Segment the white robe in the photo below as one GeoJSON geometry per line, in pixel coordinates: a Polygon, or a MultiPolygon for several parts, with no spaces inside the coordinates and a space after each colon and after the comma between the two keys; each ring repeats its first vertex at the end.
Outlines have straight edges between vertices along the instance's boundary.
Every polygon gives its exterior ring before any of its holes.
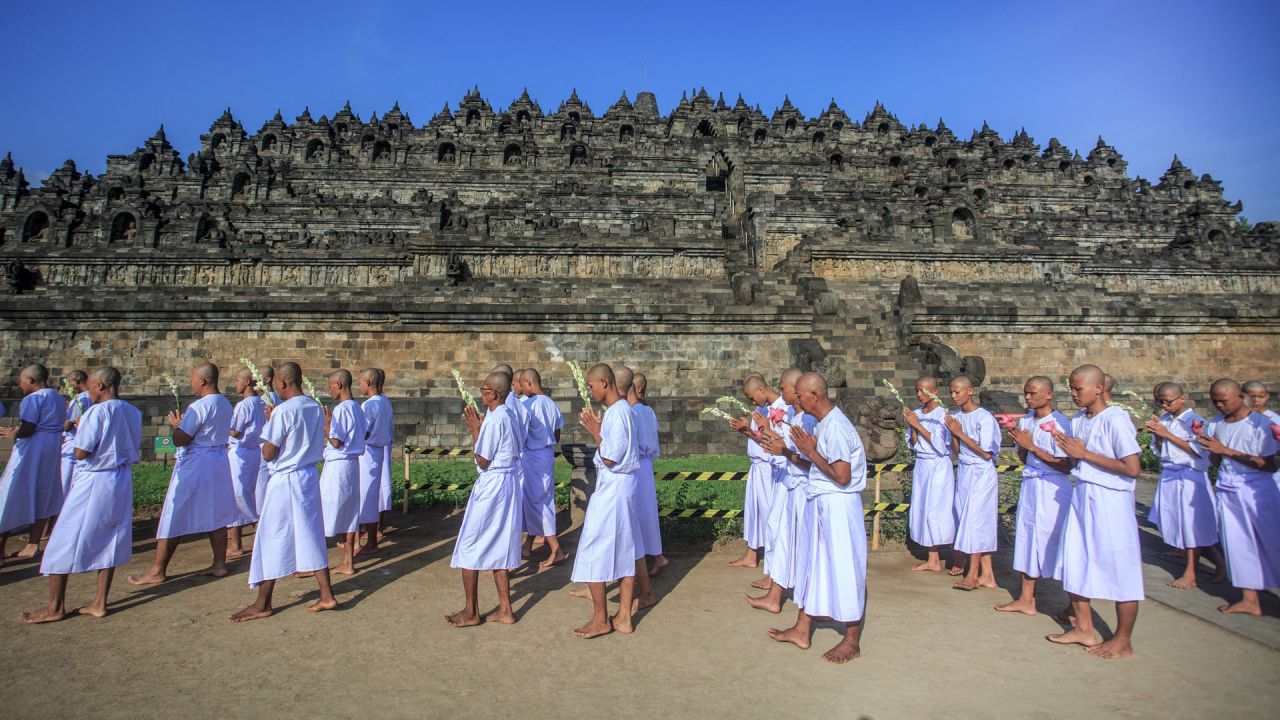
{"type": "MultiPolygon", "coordinates": [[[[1032,578],[1050,577],[1061,580],[1061,538],[1072,496],[1071,476],[1054,470],[1033,453],[1028,451],[1023,471],[1016,518],[1016,533],[1013,564],[1014,569],[1032,578]]],[[[1019,429],[1030,432],[1035,446],[1057,458],[1067,457],[1057,445],[1053,433],[1060,430],[1066,435],[1071,436],[1071,421],[1060,413],[1055,411],[1044,418],[1036,418],[1034,412],[1029,412],[1017,421],[1019,429]]]]}
{"type": "Polygon", "coordinates": [[[1194,422],[1205,423],[1204,419],[1191,410],[1187,409],[1175,418],[1171,413],[1164,413],[1159,422],[1179,438],[1189,441],[1197,454],[1187,453],[1170,441],[1161,441],[1159,449],[1162,471],[1148,518],[1160,531],[1165,543],[1180,549],[1213,546],[1219,541],[1215,496],[1207,474],[1209,452],[1200,450],[1191,426],[1194,422]]]}
{"type": "Polygon", "coordinates": [[[332,410],[330,423],[329,438],[341,442],[340,447],[334,447],[327,441],[323,451],[324,463],[319,480],[324,530],[325,537],[329,537],[358,531],[360,506],[360,458],[363,454],[367,429],[365,417],[359,403],[351,399],[340,403],[332,410]]]}
{"type": "Polygon", "coordinates": [[[360,494],[361,500],[360,523],[373,523],[378,521],[380,512],[392,509],[391,452],[394,424],[391,403],[383,394],[377,394],[364,401],[362,408],[366,417],[368,432],[365,449],[360,461],[360,494]]]}
{"type": "Polygon", "coordinates": [[[228,443],[232,407],[225,397],[216,393],[199,399],[191,404],[183,415],[179,428],[194,439],[191,443],[177,449],[176,458],[157,530],[156,538],[175,538],[227,528],[235,521],[237,513],[226,447],[228,443]]]}
{"type": "Polygon", "coordinates": [[[240,437],[229,437],[227,454],[233,490],[236,515],[230,527],[243,526],[257,522],[257,485],[262,462],[260,443],[260,434],[265,422],[265,404],[260,397],[253,395],[238,401],[233,410],[231,430],[241,433],[240,437]]]}
{"type": "Polygon", "coordinates": [[[8,462],[0,479],[0,533],[7,533],[30,525],[35,521],[57,515],[62,503],[60,453],[66,408],[65,399],[52,389],[44,388],[24,397],[20,404],[19,419],[35,426],[35,432],[29,437],[15,439],[8,462]]]}
{"type": "MultiPolygon", "coordinates": [[[[774,583],[786,588],[795,588],[799,573],[796,563],[798,535],[803,525],[803,517],[808,505],[806,492],[804,487],[808,470],[787,461],[783,471],[782,483],[783,494],[775,499],[771,511],[767,529],[764,571],[774,583]]],[[[814,416],[788,408],[787,423],[779,429],[786,446],[793,451],[797,450],[790,436],[790,427],[799,425],[806,433],[815,434],[817,422],[814,416]]],[[[807,456],[797,452],[799,459],[807,461],[807,456]]]]}
{"type": "Polygon", "coordinates": [[[797,536],[796,564],[797,568],[793,598],[797,606],[810,616],[828,617],[837,622],[852,622],[862,619],[866,595],[866,531],[860,492],[866,487],[866,456],[857,430],[837,406],[819,422],[816,429],[817,453],[830,464],[840,461],[849,462],[851,470],[851,482],[844,486],[838,485],[814,464],[811,468],[804,486],[807,498],[805,510],[797,536]]]}
{"type": "Polygon", "coordinates": [[[953,543],[956,533],[955,472],[951,459],[951,434],[943,422],[947,411],[939,405],[929,412],[923,412],[923,408],[916,408],[914,412],[931,435],[929,441],[909,427],[908,441],[915,456],[912,480],[908,521],[910,539],[921,546],[929,548],[953,543]]]}
{"type": "Polygon", "coordinates": [[[260,512],[250,566],[249,585],[255,587],[262,582],[290,575],[296,572],[310,572],[327,568],[328,562],[317,466],[323,457],[324,435],[323,409],[314,399],[301,395],[283,402],[275,407],[262,435],[262,440],[279,448],[276,459],[268,463],[271,475],[260,512]]]}
{"type": "MultiPolygon", "coordinates": [[[[70,431],[64,431],[60,459],[60,472],[62,491],[64,501],[70,490],[76,463],[74,456],[74,437],[77,429],[74,424],[70,431]]],[[[65,422],[76,423],[92,404],[90,398],[89,393],[85,391],[78,394],[67,405],[65,422]]]]}
{"type": "Polygon", "coordinates": [[[660,455],[658,425],[656,415],[650,406],[638,403],[631,406],[636,425],[639,454],[639,468],[636,474],[635,502],[636,514],[640,527],[639,543],[644,554],[650,556],[663,555],[663,549],[654,468],[654,460],[660,455]]]}
{"type": "Polygon", "coordinates": [[[520,461],[517,451],[518,432],[515,426],[519,421],[510,405],[499,405],[485,415],[475,444],[474,456],[491,461],[487,469],[481,469],[477,463],[478,476],[470,494],[451,560],[451,567],[472,570],[514,570],[521,565],[520,535],[522,524],[522,516],[517,466],[520,461]]]}
{"type": "Polygon", "coordinates": [[[997,548],[998,506],[998,475],[995,468],[995,461],[1000,449],[1001,437],[999,426],[993,415],[983,407],[969,412],[957,410],[951,414],[962,424],[965,433],[983,449],[991,454],[991,459],[985,459],[970,450],[964,443],[960,443],[956,483],[957,528],[954,545],[956,551],[968,554],[994,552],[997,548]]]}
{"type": "Polygon", "coordinates": [[[635,574],[635,561],[645,555],[638,539],[641,532],[634,505],[635,474],[639,466],[638,444],[633,423],[634,417],[625,399],[620,399],[606,409],[601,429],[602,441],[594,458],[597,479],[595,489],[589,500],[579,541],[571,577],[575,583],[609,582],[635,574]],[[605,458],[615,463],[611,468],[605,462],[605,458]]]}
{"type": "Polygon", "coordinates": [[[131,465],[140,460],[142,413],[126,401],[115,399],[92,405],[83,415],[73,441],[75,447],[89,453],[89,457],[77,463],[74,482],[66,499],[41,561],[40,572],[45,575],[78,573],[105,569],[127,564],[132,556],[132,488],[131,465]]]}
{"type": "MultiPolygon", "coordinates": [[[[1217,497],[1221,541],[1231,583],[1237,588],[1263,590],[1280,587],[1280,488],[1276,487],[1271,475],[1230,459],[1223,458],[1219,466],[1217,497]]],[[[1280,451],[1280,446],[1273,435],[1269,418],[1256,412],[1237,422],[1229,423],[1220,415],[1206,425],[1205,434],[1215,437],[1230,448],[1253,455],[1268,457],[1280,451]]]]}
{"type": "MultiPolygon", "coordinates": [[[[771,506],[776,493],[776,481],[775,472],[777,468],[772,457],[753,439],[748,438],[748,456],[751,462],[745,492],[743,518],[744,537],[749,548],[760,548],[766,546],[767,528],[771,506]]],[[[771,406],[786,409],[785,401],[779,396],[770,406],[754,408],[766,417],[771,406]]],[[[754,419],[750,422],[752,431],[759,431],[754,419]]]]}
{"type": "Polygon", "coordinates": [[[554,536],[556,532],[554,454],[555,432],[564,426],[563,416],[553,400],[545,395],[536,395],[527,399],[524,405],[530,418],[529,431],[524,451],[520,458],[522,471],[521,475],[522,523],[524,531],[535,536],[554,536]]]}
{"type": "MultiPolygon", "coordinates": [[[[1107,471],[1081,460],[1072,470],[1074,485],[1072,499],[1062,534],[1061,555],[1062,584],[1066,591],[1085,598],[1118,601],[1138,601],[1144,598],[1141,552],[1134,502],[1133,479],[1107,471]]],[[[1073,435],[1084,441],[1086,449],[1105,457],[1120,459],[1141,452],[1133,424],[1127,412],[1117,407],[1109,407],[1091,419],[1083,411],[1071,418],[1073,435]]]]}

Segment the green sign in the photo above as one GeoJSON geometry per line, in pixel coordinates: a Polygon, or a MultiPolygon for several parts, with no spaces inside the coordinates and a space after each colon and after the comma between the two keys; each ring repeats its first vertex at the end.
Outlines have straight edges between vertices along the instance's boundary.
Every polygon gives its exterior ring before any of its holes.
{"type": "Polygon", "coordinates": [[[156,455],[173,454],[177,451],[173,442],[173,438],[169,436],[162,437],[158,436],[154,438],[154,452],[156,455]]]}

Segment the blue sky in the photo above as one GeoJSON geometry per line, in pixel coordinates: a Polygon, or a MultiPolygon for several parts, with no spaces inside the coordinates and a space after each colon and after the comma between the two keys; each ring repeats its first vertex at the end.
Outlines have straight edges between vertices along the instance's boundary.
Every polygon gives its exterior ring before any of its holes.
{"type": "Polygon", "coordinates": [[[1100,134],[1129,160],[1131,174],[1157,179],[1176,153],[1194,171],[1223,181],[1228,200],[1241,199],[1252,222],[1280,217],[1280,2],[1088,1],[1070,2],[745,2],[508,3],[318,2],[33,2],[0,0],[0,17],[7,57],[0,99],[0,147],[37,180],[72,157],[82,169],[101,173],[107,154],[131,152],[161,124],[184,157],[227,105],[252,133],[279,108],[288,120],[309,105],[314,116],[335,113],[348,98],[357,114],[384,113],[396,100],[416,123],[424,123],[445,103],[455,104],[475,84],[496,107],[508,104],[524,87],[550,111],[574,89],[600,113],[623,92],[654,91],[664,114],[678,102],[683,91],[703,86],[733,101],[739,93],[769,114],[786,96],[809,117],[820,112],[832,98],[859,120],[879,99],[906,124],[945,122],[962,138],[986,121],[1006,139],[1024,126],[1042,145],[1055,136],[1069,147],[1087,152],[1100,134]]]}

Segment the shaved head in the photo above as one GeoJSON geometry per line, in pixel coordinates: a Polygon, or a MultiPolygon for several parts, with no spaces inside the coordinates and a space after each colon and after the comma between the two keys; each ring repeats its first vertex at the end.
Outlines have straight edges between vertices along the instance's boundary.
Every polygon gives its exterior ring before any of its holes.
{"type": "Polygon", "coordinates": [[[1038,375],[1028,378],[1025,384],[1029,385],[1033,385],[1049,391],[1054,391],[1054,385],[1051,379],[1045,376],[1038,375]]]}
{"type": "Polygon", "coordinates": [[[789,385],[793,386],[804,374],[802,370],[793,367],[784,371],[780,377],[780,385],[789,385]]]}
{"type": "Polygon", "coordinates": [[[828,390],[827,382],[821,374],[813,372],[809,372],[802,375],[797,384],[798,391],[807,392],[812,392],[824,398],[828,390]]]}
{"type": "Polygon", "coordinates": [[[745,377],[743,384],[743,390],[748,394],[759,388],[764,386],[765,382],[763,376],[758,374],[752,374],[745,377]]]}
{"type": "Polygon", "coordinates": [[[42,364],[37,363],[24,367],[20,372],[20,377],[25,377],[30,381],[36,383],[44,383],[48,381],[49,375],[48,369],[42,364]]]}
{"type": "Polygon", "coordinates": [[[491,372],[500,372],[504,373],[510,377],[514,377],[514,373],[512,367],[507,364],[500,364],[495,366],[491,372]]]}
{"type": "Polygon", "coordinates": [[[353,379],[349,371],[343,369],[339,369],[329,374],[328,379],[334,382],[342,388],[346,389],[350,389],[352,385],[353,379]]]}
{"type": "Polygon", "coordinates": [[[1104,378],[1107,377],[1098,366],[1091,364],[1085,364],[1074,369],[1071,374],[1071,378],[1077,379],[1083,382],[1093,384],[1100,386],[1104,385],[1104,378]]]}
{"type": "Polygon", "coordinates": [[[974,386],[971,378],[965,375],[958,375],[950,380],[949,387],[952,388],[967,388],[972,389],[974,386]]]}
{"type": "Polygon", "coordinates": [[[647,390],[647,378],[645,374],[637,372],[633,374],[632,385],[633,388],[638,395],[643,397],[647,390]]]}
{"type": "Polygon", "coordinates": [[[1179,396],[1183,395],[1183,390],[1179,384],[1171,381],[1165,381],[1167,382],[1162,382],[1155,388],[1155,394],[1157,395],[1171,392],[1179,396]]]}
{"type": "Polygon", "coordinates": [[[219,369],[214,363],[203,363],[195,368],[193,372],[199,378],[203,380],[210,386],[216,386],[219,378],[219,369]]]}
{"type": "Polygon", "coordinates": [[[253,376],[253,372],[248,368],[242,368],[236,372],[236,377],[237,381],[244,381],[249,387],[253,387],[255,383],[253,376]]]}
{"type": "Polygon", "coordinates": [[[496,393],[500,403],[505,400],[511,389],[511,376],[504,372],[495,370],[488,375],[483,382],[483,385],[488,387],[496,393]]]}
{"type": "Polygon", "coordinates": [[[268,384],[274,380],[275,370],[272,365],[263,365],[258,368],[259,372],[268,384]]]}
{"type": "Polygon", "coordinates": [[[92,375],[95,380],[102,383],[105,388],[112,392],[118,392],[122,377],[120,372],[114,367],[107,366],[95,369],[92,375]]]}
{"type": "Polygon", "coordinates": [[[1113,390],[1116,384],[1115,378],[1109,374],[1103,373],[1103,386],[1105,390],[1109,393],[1113,390]]]}
{"type": "Polygon", "coordinates": [[[597,364],[588,370],[587,377],[588,380],[597,380],[602,378],[606,379],[609,385],[616,385],[616,380],[615,375],[611,367],[605,364],[597,364]]]}
{"type": "Polygon", "coordinates": [[[278,378],[294,388],[299,388],[301,385],[302,375],[302,371],[299,364],[294,362],[286,362],[281,365],[278,372],[278,378]]]}
{"type": "Polygon", "coordinates": [[[83,383],[87,381],[88,375],[82,370],[76,369],[67,373],[67,378],[73,382],[78,383],[83,383]]]}
{"type": "Polygon", "coordinates": [[[541,387],[542,382],[540,374],[536,369],[532,368],[525,369],[525,381],[539,387],[541,387]]]}
{"type": "Polygon", "coordinates": [[[937,391],[939,386],[936,378],[930,375],[921,375],[915,382],[915,387],[919,389],[922,388],[937,391]]]}
{"type": "Polygon", "coordinates": [[[1242,389],[1245,393],[1259,391],[1265,393],[1269,393],[1267,386],[1262,382],[1258,380],[1249,380],[1242,384],[1242,389]]]}
{"type": "Polygon", "coordinates": [[[366,368],[361,371],[359,377],[369,383],[377,387],[381,385],[381,375],[377,368],[366,368]]]}
{"type": "Polygon", "coordinates": [[[1241,394],[1243,391],[1239,383],[1234,380],[1224,378],[1218,380],[1213,383],[1210,390],[1211,394],[1218,393],[1241,394]]]}
{"type": "Polygon", "coordinates": [[[616,384],[620,393],[624,396],[628,394],[631,389],[633,378],[633,371],[628,367],[624,365],[618,365],[613,368],[616,384]]]}

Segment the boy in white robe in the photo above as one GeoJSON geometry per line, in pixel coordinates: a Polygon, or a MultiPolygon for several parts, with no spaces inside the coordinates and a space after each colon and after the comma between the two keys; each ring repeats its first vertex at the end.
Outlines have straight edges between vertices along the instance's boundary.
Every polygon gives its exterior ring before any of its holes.
{"type": "Polygon", "coordinates": [[[637,475],[637,515],[641,525],[644,552],[650,560],[646,571],[650,577],[658,575],[669,563],[663,552],[654,466],[654,462],[660,455],[658,419],[647,399],[647,376],[641,373],[635,373],[628,399],[637,423],[640,460],[640,469],[637,475]]]}
{"type": "Polygon", "coordinates": [[[1213,582],[1224,580],[1224,562],[1216,547],[1219,539],[1214,494],[1208,475],[1209,454],[1199,447],[1196,433],[1204,431],[1206,421],[1187,406],[1187,400],[1180,386],[1169,381],[1158,385],[1154,393],[1155,400],[1166,411],[1159,417],[1153,417],[1144,424],[1153,436],[1153,449],[1161,459],[1161,476],[1148,518],[1160,531],[1166,543],[1183,551],[1185,559],[1184,573],[1169,583],[1172,588],[1188,589],[1197,587],[1196,571],[1200,554],[1204,551],[1219,570],[1213,582]]]}
{"type": "Polygon", "coordinates": [[[1108,406],[1103,394],[1104,383],[1103,372],[1095,365],[1082,365],[1070,374],[1070,388],[1073,402],[1084,411],[1072,417],[1072,433],[1055,432],[1056,444],[1072,459],[1073,495],[1062,534],[1061,565],[1063,587],[1069,594],[1071,606],[1058,620],[1075,624],[1073,629],[1046,638],[1054,643],[1083,645],[1088,652],[1105,660],[1132,656],[1132,635],[1143,593],[1142,561],[1134,502],[1134,483],[1140,472],[1140,448],[1130,415],[1120,407],[1108,406]],[[1113,637],[1103,642],[1094,632],[1091,602],[1094,598],[1112,600],[1116,603],[1117,623],[1113,637]]]}
{"type": "Polygon", "coordinates": [[[338,604],[332,592],[324,531],[317,465],[322,461],[325,443],[323,407],[315,400],[305,395],[301,388],[303,373],[298,363],[283,363],[276,375],[275,388],[283,401],[273,408],[261,436],[263,458],[268,464],[271,475],[260,513],[249,573],[249,587],[258,587],[258,596],[255,602],[230,617],[231,622],[244,622],[268,617],[273,614],[273,589],[278,578],[298,573],[314,574],[319,586],[319,600],[308,607],[309,613],[335,609],[338,604]]]}
{"type": "Polygon", "coordinates": [[[227,528],[234,520],[236,513],[234,494],[227,451],[233,409],[230,403],[218,390],[218,367],[211,362],[193,368],[190,377],[191,388],[198,399],[181,414],[172,410],[166,419],[173,429],[173,440],[177,453],[161,516],[157,527],[155,560],[147,573],[128,577],[128,582],[135,585],[162,584],[167,578],[167,568],[182,536],[207,532],[212,549],[213,563],[197,574],[216,577],[226,576],[227,528]]]}
{"type": "Polygon", "coordinates": [[[57,514],[62,504],[60,454],[66,415],[66,400],[56,391],[48,387],[49,372],[44,365],[34,364],[20,370],[18,385],[24,396],[19,406],[18,425],[0,430],[0,436],[15,441],[10,456],[0,480],[0,568],[8,557],[27,558],[35,557],[48,520],[57,514]],[[6,548],[8,535],[13,531],[30,525],[27,544],[20,551],[9,557],[6,548]]]}
{"type": "Polygon", "coordinates": [[[771,629],[768,634],[777,641],[790,642],[805,650],[810,646],[813,619],[824,617],[846,625],[843,638],[823,656],[828,662],[841,665],[860,656],[860,640],[866,595],[866,534],[860,493],[866,486],[866,456],[858,433],[844,413],[829,400],[826,382],[819,373],[803,374],[797,385],[799,407],[819,420],[814,436],[795,425],[790,431],[797,450],[811,461],[804,488],[807,500],[797,542],[796,562],[799,567],[793,598],[799,609],[795,625],[787,629],[771,629]]]}
{"type": "MultiPolygon", "coordinates": [[[[957,528],[954,544],[955,552],[969,555],[969,567],[964,579],[955,583],[953,588],[970,591],[980,587],[997,588],[991,558],[997,547],[998,507],[998,474],[994,465],[1001,443],[1000,428],[994,416],[975,401],[975,387],[967,376],[958,376],[949,382],[950,395],[958,408],[943,420],[952,437],[952,445],[958,456],[956,487],[957,528]]],[[[958,566],[952,570],[952,576],[957,574],[958,566]]]]}
{"type": "Polygon", "coordinates": [[[1072,494],[1070,475],[1071,461],[1056,443],[1055,433],[1071,434],[1071,421],[1061,413],[1054,410],[1054,389],[1052,381],[1044,376],[1033,376],[1024,383],[1024,399],[1028,411],[1009,432],[1023,466],[1017,513],[1013,568],[1021,573],[1020,595],[1013,600],[995,607],[998,611],[1036,615],[1035,591],[1038,579],[1044,577],[1061,579],[1060,565],[1061,537],[1072,494]]]}
{"type": "Polygon", "coordinates": [[[1218,465],[1217,500],[1221,539],[1231,584],[1242,591],[1241,601],[1219,607],[1220,612],[1262,615],[1258,592],[1280,586],[1280,490],[1273,481],[1272,474],[1276,472],[1280,447],[1280,426],[1259,413],[1251,411],[1238,384],[1230,380],[1218,380],[1211,387],[1211,400],[1220,414],[1208,423],[1198,437],[1198,446],[1212,454],[1212,461],[1218,465]]]}
{"type": "Polygon", "coordinates": [[[359,527],[360,501],[360,458],[364,454],[367,422],[360,404],[351,395],[352,375],[343,368],[328,375],[328,393],[339,403],[331,410],[325,409],[325,423],[326,441],[323,454],[324,463],[319,480],[324,532],[325,537],[340,537],[339,545],[343,553],[343,562],[331,571],[334,575],[354,575],[354,553],[359,527]]]}
{"type": "Polygon", "coordinates": [[[89,605],[79,608],[75,613],[101,618],[107,614],[107,599],[116,566],[128,563],[132,555],[132,489],[131,466],[140,460],[142,414],[135,406],[117,398],[121,375],[114,367],[97,368],[87,383],[92,404],[80,419],[73,442],[77,461],[76,481],[71,487],[41,563],[40,572],[49,577],[50,596],[46,608],[22,614],[22,621],[29,623],[53,622],[67,617],[65,598],[69,574],[97,571],[97,594],[89,605]]]}
{"type": "Polygon", "coordinates": [[[451,567],[462,570],[465,605],[463,609],[444,618],[452,627],[469,627],[490,621],[506,624],[516,623],[510,597],[510,573],[521,565],[521,541],[522,512],[519,488],[516,419],[506,401],[510,391],[511,377],[501,372],[492,372],[481,385],[481,400],[487,412],[483,418],[471,407],[464,408],[463,418],[473,439],[475,460],[478,476],[470,494],[451,560],[451,567]],[[492,571],[498,596],[498,609],[482,616],[478,610],[478,577],[480,571],[492,571]]]}
{"type": "Polygon", "coordinates": [[[68,402],[64,427],[62,448],[60,458],[60,471],[62,490],[64,499],[69,492],[75,466],[74,437],[78,420],[92,403],[87,387],[88,375],[82,370],[74,370],[67,373],[65,378],[74,395],[68,402]]]}
{"type": "Polygon", "coordinates": [[[390,477],[390,450],[393,439],[394,424],[390,402],[382,393],[382,374],[378,368],[367,368],[361,371],[359,378],[359,389],[368,399],[361,404],[366,419],[367,429],[364,451],[360,460],[360,522],[365,535],[365,544],[355,549],[355,556],[375,553],[379,551],[381,513],[383,509],[383,492],[384,482],[389,489],[390,477]]]}
{"type": "Polygon", "coordinates": [[[228,559],[243,556],[243,527],[257,522],[257,486],[261,466],[260,433],[266,422],[265,410],[266,404],[259,395],[253,375],[249,368],[243,368],[236,373],[235,384],[236,394],[242,397],[233,408],[227,451],[235,505],[235,517],[228,529],[228,559]]]}
{"type": "Polygon", "coordinates": [[[538,565],[540,569],[551,568],[567,559],[557,537],[555,500],[554,449],[560,442],[564,419],[554,400],[547,396],[542,386],[539,371],[530,368],[523,371],[521,382],[526,399],[522,402],[530,418],[530,431],[521,457],[523,473],[521,493],[523,528],[527,535],[524,548],[531,552],[534,538],[542,538],[549,550],[547,558],[538,565]]]}
{"type": "Polygon", "coordinates": [[[912,567],[912,571],[940,572],[943,568],[939,548],[954,543],[956,530],[955,491],[955,473],[951,459],[952,437],[945,423],[947,410],[928,393],[938,394],[938,381],[929,375],[916,379],[914,387],[920,407],[914,409],[903,407],[903,415],[907,430],[907,442],[914,456],[908,524],[910,539],[927,550],[926,560],[912,567]]]}
{"type": "MultiPolygon", "coordinates": [[[[1246,397],[1246,404],[1254,411],[1268,418],[1270,422],[1280,424],[1280,414],[1268,407],[1270,395],[1268,387],[1259,380],[1251,380],[1244,383],[1242,387],[1246,397]]],[[[1272,475],[1275,481],[1280,488],[1280,468],[1272,475]]]]}
{"type": "MultiPolygon", "coordinates": [[[[761,550],[764,546],[770,506],[774,493],[774,466],[772,458],[758,443],[759,429],[753,417],[729,420],[730,427],[747,437],[747,454],[751,462],[744,499],[743,526],[747,548],[742,558],[729,562],[729,566],[755,568],[758,564],[761,550]]],[[[780,394],[766,383],[762,375],[750,374],[743,381],[743,394],[757,410],[763,410],[781,398],[780,394]]]]}
{"type": "Polygon", "coordinates": [[[790,427],[798,427],[808,434],[814,434],[817,424],[816,418],[800,409],[797,392],[797,384],[804,371],[792,368],[785,371],[780,378],[781,396],[788,406],[786,416],[777,424],[777,430],[770,429],[762,432],[761,446],[770,454],[781,458],[786,463],[781,484],[786,494],[774,498],[767,529],[765,556],[765,569],[770,582],[765,594],[759,597],[745,596],[750,606],[774,613],[781,612],[784,591],[796,587],[800,570],[796,563],[796,549],[807,501],[807,495],[804,487],[810,468],[810,461],[797,450],[790,431],[790,427]]]}
{"type": "Polygon", "coordinates": [[[580,416],[581,425],[595,440],[598,450],[593,459],[597,473],[596,487],[588,503],[572,572],[572,581],[586,584],[593,604],[593,616],[585,625],[572,631],[579,638],[593,638],[615,631],[630,634],[633,630],[632,618],[637,573],[644,571],[643,554],[638,551],[640,528],[634,509],[635,473],[639,466],[639,455],[632,411],[617,387],[613,371],[608,365],[598,364],[587,373],[588,386],[594,401],[605,404],[607,408],[603,418],[597,417],[590,407],[584,408],[580,416]],[[620,580],[620,608],[614,616],[608,616],[605,585],[616,580],[620,580]]]}

